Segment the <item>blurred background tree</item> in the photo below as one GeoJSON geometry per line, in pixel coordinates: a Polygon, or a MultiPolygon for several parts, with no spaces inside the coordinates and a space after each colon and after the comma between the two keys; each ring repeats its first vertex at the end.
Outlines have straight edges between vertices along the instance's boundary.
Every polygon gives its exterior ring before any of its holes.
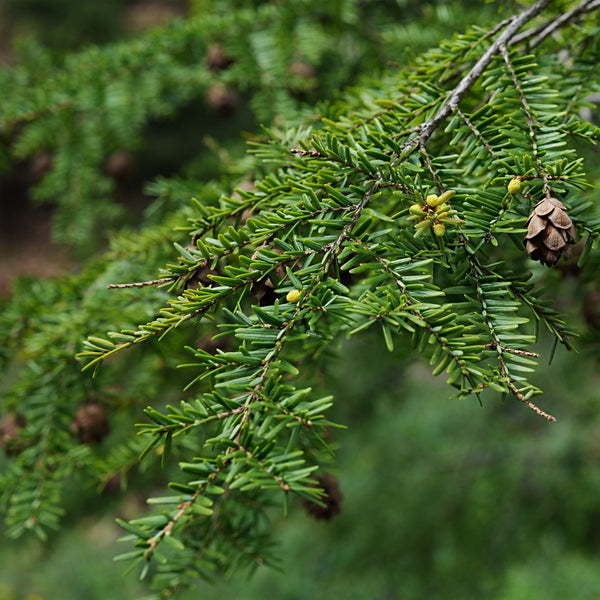
{"type": "MultiPolygon", "coordinates": [[[[194,195],[215,196],[250,187],[269,167],[245,151],[245,138],[257,139],[262,123],[282,132],[318,115],[343,109],[347,87],[370,89],[419,54],[472,23],[490,28],[520,7],[512,4],[385,2],[117,2],[91,6],[66,0],[52,4],[29,1],[4,4],[3,33],[16,43],[2,48],[6,69],[0,74],[2,145],[0,151],[2,255],[13,292],[2,304],[3,415],[14,413],[22,396],[36,396],[29,382],[36,380],[40,418],[48,412],[49,389],[69,390],[69,403],[54,395],[60,422],[72,423],[77,405],[101,396],[111,408],[111,432],[97,451],[62,440],[74,470],[58,504],[65,510],[61,528],[42,547],[33,539],[2,539],[0,598],[133,598],[146,590],[132,575],[121,580],[122,564],[111,563],[119,533],[113,518],[131,519],[142,511],[144,500],[172,476],[153,463],[141,470],[134,466],[141,443],[130,441],[131,417],[154,399],[176,403],[188,378],[170,368],[179,360],[174,344],[130,353],[92,382],[72,359],[84,335],[131,326],[153,317],[154,307],[166,297],[165,289],[124,290],[116,302],[107,283],[153,279],[159,266],[173,260],[172,241],[186,245],[189,232],[171,230],[193,214],[188,200],[194,195]],[[111,471],[111,461],[122,466],[124,455],[132,467],[126,471],[111,471]],[[50,330],[62,332],[59,352],[50,330]],[[98,471],[89,468],[90,456],[97,454],[98,471]],[[51,282],[36,275],[63,273],[51,282]],[[13,281],[24,270],[37,276],[13,281]]],[[[279,507],[270,512],[278,544],[275,550],[282,572],[262,567],[253,578],[207,585],[184,597],[245,598],[463,598],[469,595],[503,599],[594,598],[600,593],[598,507],[600,487],[597,394],[598,299],[593,256],[584,272],[566,262],[553,280],[556,306],[580,334],[578,355],[558,349],[551,365],[540,365],[533,382],[545,387],[544,408],[560,418],[552,427],[518,404],[485,395],[482,407],[475,400],[447,401],[447,388],[413,362],[409,347],[389,352],[375,334],[368,347],[349,342],[341,355],[329,357],[321,386],[338,399],[329,418],[349,428],[335,433],[336,471],[343,497],[340,514],[328,521],[313,521],[296,501],[285,519],[279,507]]],[[[553,342],[541,332],[538,347],[546,351],[553,342]]],[[[2,464],[10,480],[10,447],[2,464]]],[[[586,93],[597,92],[598,80],[588,82],[586,93]]],[[[598,155],[585,149],[593,164],[598,155]]],[[[12,489],[2,491],[5,505],[12,489]]]]}

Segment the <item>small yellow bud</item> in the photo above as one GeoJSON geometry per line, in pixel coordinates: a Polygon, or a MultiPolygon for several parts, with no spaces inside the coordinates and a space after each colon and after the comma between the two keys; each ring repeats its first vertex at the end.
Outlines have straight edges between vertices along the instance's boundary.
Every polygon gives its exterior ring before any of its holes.
{"type": "Polygon", "coordinates": [[[516,194],[516,193],[520,192],[521,188],[521,179],[517,177],[515,177],[509,182],[508,187],[508,192],[512,195],[516,194]]]}
{"type": "Polygon", "coordinates": [[[294,289],[287,293],[286,298],[287,301],[291,303],[297,303],[300,299],[302,295],[302,291],[297,289],[294,289]]]}
{"type": "Polygon", "coordinates": [[[449,205],[444,203],[437,206],[436,205],[435,212],[439,214],[439,213],[446,212],[450,210],[450,206],[449,205]]]}
{"type": "Polygon", "coordinates": [[[444,225],[440,223],[436,223],[433,227],[433,231],[436,236],[439,237],[443,237],[445,232],[445,227],[444,225]]]}
{"type": "Polygon", "coordinates": [[[419,216],[423,216],[426,214],[421,205],[417,204],[414,204],[410,206],[409,211],[410,214],[419,216]]]}
{"type": "Polygon", "coordinates": [[[448,190],[438,197],[438,196],[434,194],[428,195],[426,201],[429,206],[433,208],[445,203],[455,194],[455,190],[448,190]]]}

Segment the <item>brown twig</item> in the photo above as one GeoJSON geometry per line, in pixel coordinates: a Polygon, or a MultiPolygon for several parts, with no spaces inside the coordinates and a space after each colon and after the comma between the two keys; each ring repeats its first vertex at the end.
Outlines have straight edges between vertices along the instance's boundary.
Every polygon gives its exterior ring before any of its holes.
{"type": "Polygon", "coordinates": [[[504,352],[512,354],[521,356],[525,356],[535,358],[539,358],[539,354],[537,353],[516,349],[510,348],[503,345],[499,345],[495,343],[490,343],[485,345],[485,349],[491,349],[496,350],[499,348],[504,352]]]}
{"type": "Polygon", "coordinates": [[[469,128],[477,140],[480,141],[488,153],[494,158],[496,158],[496,154],[490,145],[487,141],[482,135],[476,127],[464,113],[457,107],[455,112],[465,123],[469,128]]]}
{"type": "Polygon", "coordinates": [[[423,124],[420,134],[406,144],[406,150],[427,142],[434,132],[456,109],[462,99],[484,72],[494,56],[512,40],[521,27],[538,15],[549,5],[552,0],[539,0],[527,9],[509,21],[507,26],[459,83],[439,111],[427,122],[423,124]]]}
{"type": "Polygon", "coordinates": [[[508,377],[508,385],[513,395],[527,406],[537,414],[543,417],[551,422],[556,422],[556,418],[540,409],[540,408],[525,397],[518,389],[510,377],[508,377]]]}
{"type": "Polygon", "coordinates": [[[144,287],[160,285],[173,281],[176,277],[172,276],[149,281],[119,284],[108,284],[106,289],[113,289],[136,288],[140,288],[144,287]]]}
{"type": "Polygon", "coordinates": [[[515,36],[510,43],[517,44],[528,39],[534,37],[528,45],[530,49],[535,47],[557,30],[568,25],[576,20],[581,16],[600,8],[600,0],[583,0],[579,5],[551,20],[536,27],[531,28],[515,36]]]}

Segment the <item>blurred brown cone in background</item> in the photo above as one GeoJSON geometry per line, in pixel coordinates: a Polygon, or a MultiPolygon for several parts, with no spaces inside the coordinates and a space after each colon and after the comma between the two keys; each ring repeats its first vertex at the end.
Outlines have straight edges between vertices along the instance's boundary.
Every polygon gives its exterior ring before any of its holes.
{"type": "Polygon", "coordinates": [[[208,68],[212,73],[226,69],[231,66],[234,62],[232,58],[228,56],[223,45],[218,43],[209,47],[206,53],[205,61],[208,68]]]}
{"type": "Polygon", "coordinates": [[[81,405],[77,410],[76,416],[71,425],[71,430],[77,434],[81,443],[87,444],[92,443],[100,443],[110,432],[107,409],[101,404],[97,402],[91,402],[81,405]]]}
{"type": "Polygon", "coordinates": [[[571,253],[570,243],[575,242],[576,234],[574,226],[567,213],[566,208],[557,198],[547,197],[537,203],[527,221],[527,233],[524,240],[527,251],[531,258],[549,266],[554,266],[561,256],[570,257],[571,253]]]}
{"type": "Polygon", "coordinates": [[[318,520],[328,520],[339,513],[341,509],[341,502],[343,498],[337,479],[329,473],[316,477],[317,484],[309,487],[322,488],[324,493],[321,499],[323,505],[317,503],[307,498],[303,498],[303,504],[308,513],[318,520]]]}
{"type": "Polygon", "coordinates": [[[0,445],[5,451],[7,455],[12,456],[17,454],[22,450],[23,446],[20,440],[21,434],[21,430],[26,427],[27,421],[23,415],[16,413],[6,413],[0,422],[0,445]]]}

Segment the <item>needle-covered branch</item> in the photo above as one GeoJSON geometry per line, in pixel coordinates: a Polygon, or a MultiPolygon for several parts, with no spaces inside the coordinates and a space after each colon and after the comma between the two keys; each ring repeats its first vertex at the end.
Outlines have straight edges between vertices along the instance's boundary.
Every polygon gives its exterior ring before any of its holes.
{"type": "MultiPolygon", "coordinates": [[[[554,299],[561,284],[558,270],[584,272],[600,237],[600,216],[593,186],[597,176],[588,151],[600,140],[598,128],[582,117],[587,95],[600,87],[594,44],[582,44],[595,32],[591,17],[598,2],[583,2],[558,15],[551,0],[539,0],[514,15],[503,15],[445,41],[401,68],[393,66],[302,119],[294,112],[294,128],[277,119],[264,134],[251,137],[250,152],[238,160],[220,160],[218,182],[187,181],[181,202],[181,181],[161,182],[158,215],[170,216],[151,233],[117,237],[111,255],[81,278],[83,289],[40,290],[38,299],[58,308],[52,316],[14,305],[4,323],[6,344],[15,349],[25,331],[28,367],[9,394],[11,411],[23,410],[26,424],[14,414],[11,429],[23,429],[23,437],[10,441],[15,463],[1,481],[7,489],[22,485],[23,494],[5,495],[12,532],[43,531],[57,522],[57,499],[38,509],[68,470],[103,461],[102,483],[117,474],[124,479],[138,456],[148,473],[159,463],[170,491],[149,500],[153,513],[121,523],[134,549],[120,556],[150,578],[161,599],[217,572],[254,568],[271,560],[271,506],[293,511],[298,499],[325,508],[334,500],[322,472],[332,466],[340,399],[331,395],[330,363],[342,364],[349,378],[359,369],[345,359],[348,342],[365,349],[363,354],[387,349],[398,363],[421,358],[434,376],[445,377],[452,398],[474,397],[486,405],[506,396],[524,414],[542,424],[556,419],[544,410],[538,363],[550,358],[552,343],[571,351],[576,328],[554,299]],[[116,444],[105,459],[75,438],[103,440],[107,415],[138,421],[138,439],[116,444]],[[94,407],[72,424],[72,412],[82,401],[94,407]],[[76,319],[59,311],[65,301],[79,306],[76,319]],[[53,397],[34,388],[42,373],[53,397]],[[29,317],[42,329],[33,336],[29,317]],[[171,201],[178,206],[172,213],[163,208],[171,201]],[[88,340],[77,347],[84,330],[88,340]]],[[[261,73],[247,90],[282,73],[271,39],[262,29],[254,30],[249,44],[230,14],[219,31],[231,33],[239,67],[260,62],[261,73]],[[260,54],[246,61],[244,52],[260,54]]],[[[282,10],[297,3],[280,3],[257,11],[261,27],[282,10]]],[[[241,72],[228,70],[225,80],[234,82],[241,72]]],[[[273,83],[268,92],[285,104],[273,83]]],[[[193,34],[185,27],[181,35],[190,43],[193,34]]],[[[247,10],[239,17],[249,27],[247,10]]]]}

